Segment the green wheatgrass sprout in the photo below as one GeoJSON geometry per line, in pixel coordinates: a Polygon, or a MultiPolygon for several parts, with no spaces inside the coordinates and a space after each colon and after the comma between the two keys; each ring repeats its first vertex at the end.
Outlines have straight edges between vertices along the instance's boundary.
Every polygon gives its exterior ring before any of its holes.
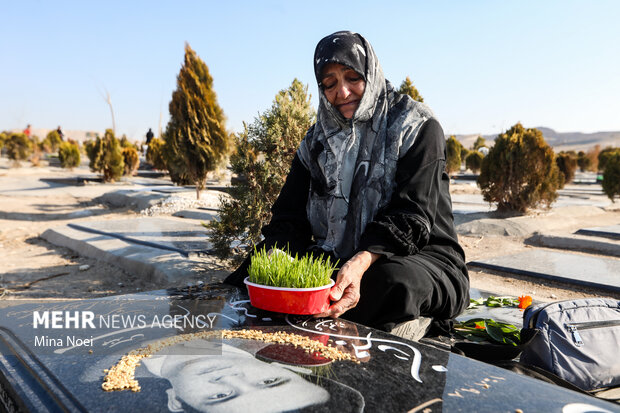
{"type": "Polygon", "coordinates": [[[324,286],[329,284],[331,280],[331,276],[336,267],[337,263],[331,264],[329,255],[325,261],[322,254],[319,258],[315,258],[310,255],[306,255],[299,259],[297,255],[293,258],[287,252],[280,250],[274,248],[269,255],[265,247],[259,250],[255,249],[251,259],[251,263],[248,269],[249,277],[249,281],[258,284],[277,287],[300,288],[310,288],[324,286]]]}

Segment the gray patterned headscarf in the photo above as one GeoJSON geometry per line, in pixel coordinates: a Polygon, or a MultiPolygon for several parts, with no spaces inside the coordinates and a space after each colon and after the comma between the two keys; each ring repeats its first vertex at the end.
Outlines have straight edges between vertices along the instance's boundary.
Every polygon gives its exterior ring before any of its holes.
{"type": "Polygon", "coordinates": [[[379,210],[387,205],[394,191],[397,162],[412,146],[423,123],[433,116],[428,107],[404,95],[400,95],[385,78],[374,51],[369,43],[359,34],[348,32],[336,32],[320,41],[316,48],[314,60],[320,100],[316,123],[307,133],[298,150],[299,157],[311,175],[310,194],[307,205],[307,213],[317,245],[326,251],[332,252],[339,258],[349,258],[355,253],[361,236],[368,223],[373,220],[379,210]],[[343,64],[350,67],[362,76],[366,83],[363,96],[352,119],[345,119],[336,107],[329,103],[322,90],[321,73],[325,65],[332,62],[343,64]]]}

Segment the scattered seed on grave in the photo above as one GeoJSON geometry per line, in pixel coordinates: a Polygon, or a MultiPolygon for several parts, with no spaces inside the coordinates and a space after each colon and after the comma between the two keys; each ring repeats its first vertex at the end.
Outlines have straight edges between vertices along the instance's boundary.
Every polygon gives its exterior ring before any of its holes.
{"type": "Polygon", "coordinates": [[[195,339],[209,338],[221,335],[222,339],[240,338],[274,343],[287,344],[301,347],[308,353],[315,354],[334,361],[341,360],[347,360],[360,364],[356,357],[308,337],[280,331],[273,333],[269,333],[258,330],[231,330],[211,331],[179,335],[160,340],[154,343],[132,351],[122,357],[118,363],[109,369],[104,370],[105,374],[101,388],[106,391],[130,390],[137,393],[141,389],[139,383],[135,378],[135,370],[142,358],[151,357],[155,352],[178,343],[185,342],[195,339]]]}

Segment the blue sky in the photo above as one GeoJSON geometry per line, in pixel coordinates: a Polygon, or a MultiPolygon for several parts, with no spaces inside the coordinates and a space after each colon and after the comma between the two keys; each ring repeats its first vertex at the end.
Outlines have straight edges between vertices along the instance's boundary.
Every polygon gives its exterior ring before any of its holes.
{"type": "Polygon", "coordinates": [[[23,128],[30,122],[34,128],[56,128],[101,131],[111,126],[110,111],[103,96],[108,90],[114,107],[117,131],[139,140],[150,126],[157,132],[161,112],[163,129],[167,123],[169,102],[183,58],[183,46],[186,40],[210,68],[219,102],[228,118],[227,128],[234,132],[270,106],[276,92],[289,86],[295,76],[308,85],[316,106],[317,89],[312,68],[313,47],[325,35],[344,29],[360,32],[373,44],[387,78],[397,86],[409,75],[448,133],[500,133],[518,121],[529,127],[546,126],[561,131],[583,131],[620,130],[620,1],[424,1],[380,2],[284,1],[19,1],[1,0],[0,49],[0,130],[23,128]]]}

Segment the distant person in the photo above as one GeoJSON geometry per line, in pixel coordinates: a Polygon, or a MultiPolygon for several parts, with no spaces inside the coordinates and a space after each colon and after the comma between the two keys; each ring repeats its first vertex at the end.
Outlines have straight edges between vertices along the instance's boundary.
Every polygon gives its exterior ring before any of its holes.
{"type": "Polygon", "coordinates": [[[58,126],[57,131],[58,134],[62,142],[63,140],[64,142],[64,133],[62,131],[61,126],[58,126]]]}
{"type": "Polygon", "coordinates": [[[146,144],[141,145],[143,156],[147,157],[146,156],[148,148],[148,147],[154,136],[154,135],[151,128],[150,127],[146,134],[146,144]]]}
{"type": "Polygon", "coordinates": [[[151,128],[149,128],[148,132],[146,134],[146,144],[149,145],[154,136],[154,135],[151,128]]]}
{"type": "Polygon", "coordinates": [[[30,138],[31,134],[31,126],[29,123],[26,128],[23,131],[23,132],[26,136],[26,137],[30,138]]]}

